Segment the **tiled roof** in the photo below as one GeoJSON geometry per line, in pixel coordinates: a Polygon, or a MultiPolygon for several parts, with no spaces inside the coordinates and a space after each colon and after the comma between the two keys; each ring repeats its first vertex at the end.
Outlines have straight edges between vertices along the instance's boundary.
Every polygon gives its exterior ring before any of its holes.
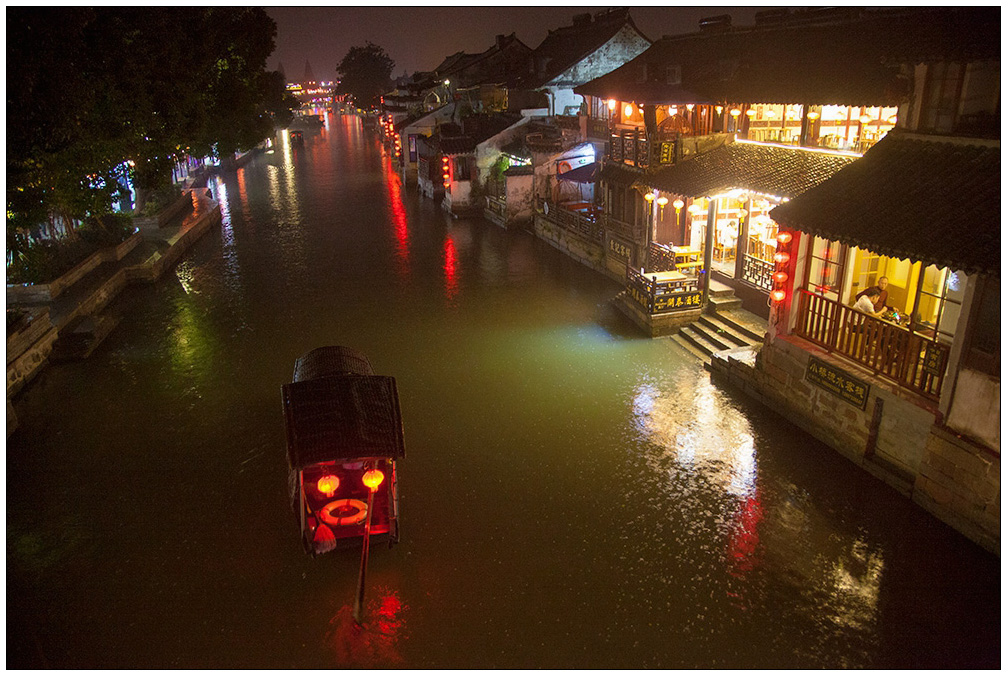
{"type": "Polygon", "coordinates": [[[439,147],[442,153],[449,155],[473,153],[478,144],[498,134],[520,120],[520,116],[501,114],[484,116],[474,115],[463,120],[464,135],[441,138],[439,147]]]}
{"type": "Polygon", "coordinates": [[[639,179],[638,184],[689,197],[716,195],[734,189],[743,189],[786,198],[793,198],[830,177],[855,160],[855,156],[822,152],[794,147],[777,146],[739,142],[734,142],[657,171],[639,179]]]}
{"type": "Polygon", "coordinates": [[[972,273],[1000,274],[1000,142],[969,142],[890,133],[861,158],[816,187],[771,211],[770,216],[784,226],[886,255],[930,263],[972,273]]]}
{"type": "Polygon", "coordinates": [[[631,186],[644,176],[643,172],[626,165],[609,162],[605,162],[602,167],[599,177],[600,181],[631,186]]]}
{"type": "MultiPolygon", "coordinates": [[[[845,21],[791,21],[738,28],[727,28],[663,38],[642,54],[615,71],[574,89],[577,93],[640,103],[811,103],[845,105],[898,105],[909,91],[909,82],[900,73],[899,64],[949,57],[1000,58],[1000,26],[999,7],[979,8],[906,8],[870,11],[854,8],[839,10],[845,21]]],[[[823,16],[811,10],[809,17],[823,16]]]]}
{"type": "Polygon", "coordinates": [[[626,8],[599,12],[594,15],[580,15],[575,18],[573,25],[549,31],[548,35],[532,53],[534,72],[520,76],[510,84],[513,88],[533,89],[544,85],[585,58],[604,45],[628,24],[639,33],[626,8]]]}

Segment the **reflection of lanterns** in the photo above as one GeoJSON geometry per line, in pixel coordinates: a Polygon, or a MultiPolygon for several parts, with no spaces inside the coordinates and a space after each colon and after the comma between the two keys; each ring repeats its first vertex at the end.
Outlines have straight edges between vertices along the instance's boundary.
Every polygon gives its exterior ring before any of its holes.
{"type": "Polygon", "coordinates": [[[339,478],[335,475],[330,474],[321,477],[317,482],[317,490],[328,497],[332,497],[339,485],[339,478]]]}
{"type": "Polygon", "coordinates": [[[608,99],[607,105],[610,111],[614,111],[614,110],[616,106],[616,102],[614,99],[610,99],[609,101],[608,99]]]}
{"type": "Polygon", "coordinates": [[[375,492],[384,480],[384,475],[382,471],[378,469],[372,469],[364,473],[362,480],[365,486],[367,486],[371,492],[375,492]]]}
{"type": "Polygon", "coordinates": [[[626,118],[632,117],[633,113],[633,106],[631,104],[627,104],[624,108],[624,114],[626,118]]]}

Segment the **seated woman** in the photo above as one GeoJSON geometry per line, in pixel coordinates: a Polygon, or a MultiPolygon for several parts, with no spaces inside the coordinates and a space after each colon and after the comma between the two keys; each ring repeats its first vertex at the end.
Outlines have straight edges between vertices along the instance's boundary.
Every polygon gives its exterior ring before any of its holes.
{"type": "Polygon", "coordinates": [[[853,308],[869,315],[876,317],[881,317],[882,310],[876,311],[876,304],[879,300],[883,291],[875,285],[866,289],[855,301],[853,308]]]}

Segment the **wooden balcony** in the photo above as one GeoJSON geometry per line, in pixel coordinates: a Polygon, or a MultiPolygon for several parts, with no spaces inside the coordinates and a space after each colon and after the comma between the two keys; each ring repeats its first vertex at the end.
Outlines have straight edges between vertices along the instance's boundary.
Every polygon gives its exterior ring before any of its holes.
{"type": "Polygon", "coordinates": [[[803,290],[798,293],[798,316],[793,333],[829,351],[843,356],[863,366],[875,374],[913,392],[934,400],[939,398],[949,355],[949,347],[900,325],[867,315],[850,307],[803,290]]]}
{"type": "Polygon", "coordinates": [[[593,242],[602,243],[604,238],[604,231],[600,222],[587,206],[576,209],[570,206],[548,201],[542,214],[544,218],[556,224],[593,242]]]}

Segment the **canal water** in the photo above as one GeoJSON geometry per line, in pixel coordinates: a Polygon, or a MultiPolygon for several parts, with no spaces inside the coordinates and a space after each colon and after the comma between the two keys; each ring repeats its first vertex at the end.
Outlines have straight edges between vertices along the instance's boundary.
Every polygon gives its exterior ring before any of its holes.
{"type": "Polygon", "coordinates": [[[210,180],[224,217],[157,285],[128,290],[115,305],[123,322],[87,361],[51,366],[14,401],[20,426],[7,445],[7,667],[71,668],[859,668],[1000,666],[1000,561],[767,409],[715,387],[698,361],[666,339],[642,339],[608,304],[619,288],[521,230],[503,230],[480,219],[454,219],[401,184],[382,148],[357,118],[333,116],[298,149],[282,142],[241,169],[210,180]],[[371,551],[364,628],[355,628],[349,616],[358,576],[358,552],[305,556],[287,499],[281,385],[291,379],[295,359],[315,346],[345,344],[367,353],[377,373],[397,377],[408,452],[400,467],[402,542],[371,551]]]}

